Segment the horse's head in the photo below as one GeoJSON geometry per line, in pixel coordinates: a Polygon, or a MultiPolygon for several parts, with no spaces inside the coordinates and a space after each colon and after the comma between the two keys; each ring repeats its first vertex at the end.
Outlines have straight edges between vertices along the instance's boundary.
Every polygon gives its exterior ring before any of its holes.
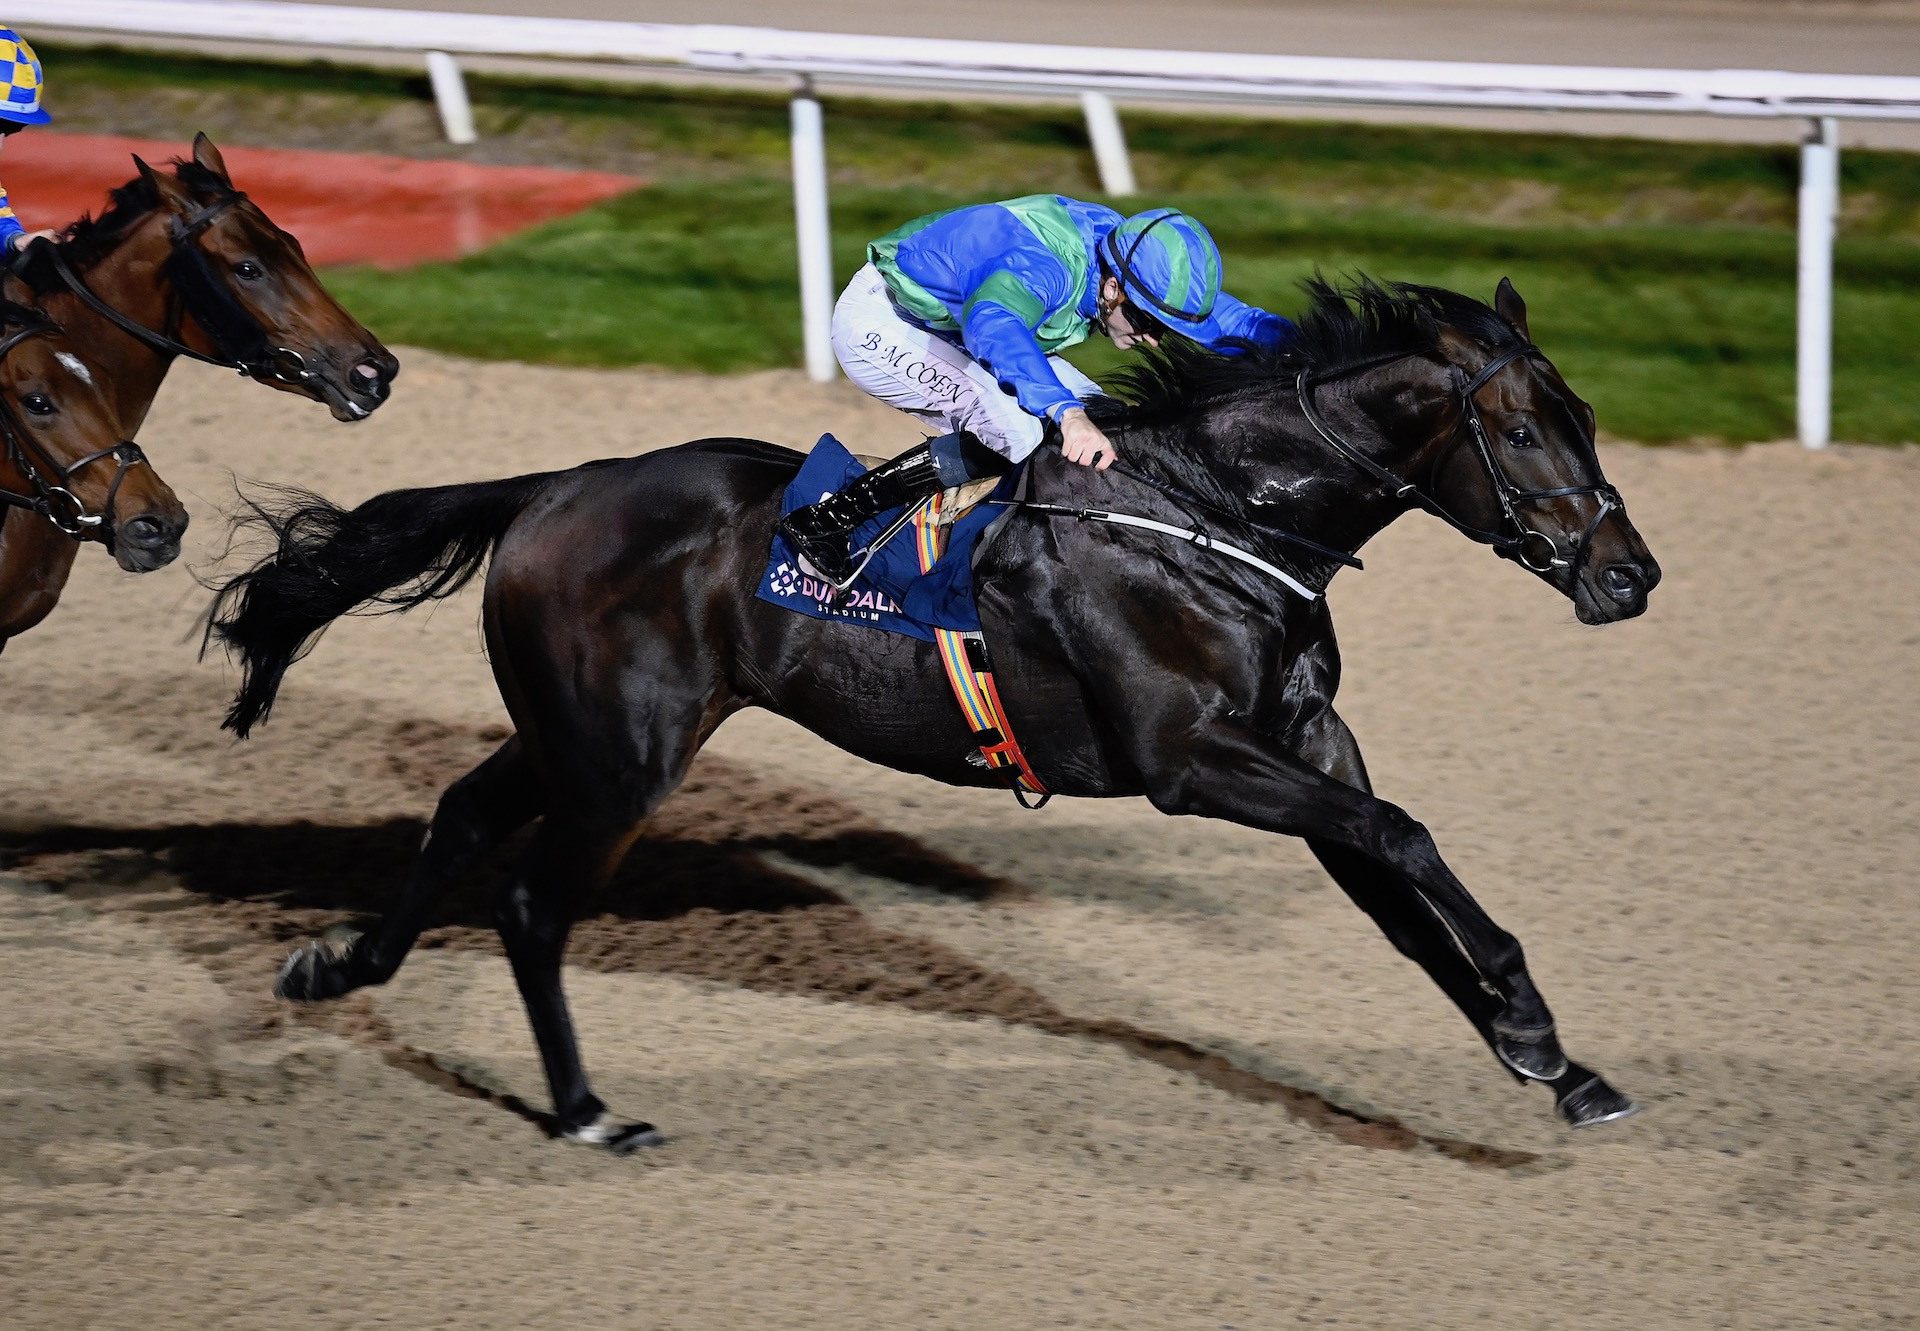
{"type": "Polygon", "coordinates": [[[1595,446],[1595,414],[1530,340],[1524,303],[1509,280],[1501,279],[1492,308],[1511,335],[1493,338],[1444,324],[1439,341],[1441,377],[1428,419],[1439,421],[1439,432],[1422,452],[1427,491],[1445,513],[1569,598],[1581,623],[1602,625],[1642,614],[1662,572],[1601,469],[1595,446]]]}
{"type": "Polygon", "coordinates": [[[244,369],[250,376],[325,403],[338,421],[361,421],[387,400],[399,361],[323,287],[296,240],[234,186],[220,152],[204,133],[194,139],[192,162],[179,162],[171,172],[157,170],[135,158],[143,177],[158,199],[160,217],[170,249],[165,271],[177,289],[185,316],[179,335],[195,350],[244,369]]]}
{"type": "Polygon", "coordinates": [[[155,473],[135,444],[125,439],[122,424],[103,386],[100,369],[48,319],[28,307],[0,302],[0,432],[5,434],[6,456],[0,467],[0,483],[20,505],[29,507],[78,540],[99,540],[126,571],[145,572],[164,566],[177,556],[189,516],[175,494],[155,473]]]}

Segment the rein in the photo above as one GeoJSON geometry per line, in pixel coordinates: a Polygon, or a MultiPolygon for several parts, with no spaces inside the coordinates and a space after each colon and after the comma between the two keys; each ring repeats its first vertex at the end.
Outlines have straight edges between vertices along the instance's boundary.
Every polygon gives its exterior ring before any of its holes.
{"type": "Polygon", "coordinates": [[[1475,541],[1486,544],[1535,573],[1545,573],[1555,568],[1571,568],[1576,574],[1585,564],[1595,532],[1608,514],[1625,506],[1617,490],[1606,484],[1528,490],[1517,487],[1499,463],[1474,397],[1504,367],[1523,358],[1546,359],[1530,341],[1512,348],[1489,360],[1470,379],[1456,365],[1452,374],[1461,399],[1464,419],[1509,531],[1486,531],[1458,518],[1416,484],[1386,468],[1345,440],[1326,422],[1313,398],[1314,385],[1405,357],[1399,356],[1356,365],[1317,379],[1310,368],[1301,369],[1296,384],[1301,410],[1318,435],[1341,455],[1388,488],[1395,498],[1411,497],[1416,504],[1475,541]],[[1599,500],[1599,510],[1566,557],[1555,537],[1528,524],[1521,515],[1520,505],[1558,498],[1591,495],[1599,500]],[[1544,548],[1544,559],[1531,558],[1544,548]]]}
{"type": "Polygon", "coordinates": [[[1116,460],[1110,464],[1108,470],[1155,490],[1178,503],[1203,509],[1215,516],[1261,533],[1270,538],[1297,545],[1345,567],[1364,570],[1364,563],[1353,554],[1222,508],[1176,486],[1164,483],[1128,467],[1116,460]]]}
{"type": "Polygon", "coordinates": [[[1185,528],[1139,516],[1091,508],[1079,508],[1027,500],[987,500],[983,502],[1015,510],[1023,510],[1046,516],[1070,517],[1080,521],[1089,521],[1149,530],[1194,544],[1260,570],[1308,601],[1319,599],[1322,593],[1268,561],[1250,552],[1218,539],[1197,526],[1185,528]]]}
{"type": "MultiPolygon", "coordinates": [[[[1343,457],[1389,489],[1395,498],[1408,498],[1471,539],[1490,546],[1536,574],[1567,567],[1577,573],[1585,565],[1594,536],[1605,517],[1625,506],[1616,488],[1604,484],[1529,490],[1515,485],[1498,460],[1474,396],[1504,368],[1522,358],[1546,358],[1530,341],[1493,357],[1470,378],[1456,365],[1452,371],[1467,428],[1507,524],[1507,531],[1487,531],[1456,517],[1428,492],[1367,456],[1331,427],[1314,401],[1313,386],[1398,361],[1418,353],[1400,352],[1364,360],[1317,378],[1309,366],[1301,369],[1295,383],[1302,412],[1319,437],[1343,457]],[[1599,500],[1598,510],[1566,556],[1557,539],[1525,522],[1519,506],[1558,498],[1591,495],[1599,500]]],[[[1310,601],[1321,594],[1266,560],[1212,536],[1197,523],[1188,529],[1134,515],[1021,500],[992,501],[1010,509],[1152,530],[1209,549],[1263,571],[1310,601]]],[[[1195,507],[1272,539],[1294,544],[1341,566],[1364,569],[1362,561],[1352,554],[1226,509],[1114,461],[1108,470],[1156,491],[1179,504],[1195,507]]]]}
{"type": "Polygon", "coordinates": [[[226,210],[246,200],[244,192],[231,191],[184,218],[169,218],[170,253],[163,266],[187,312],[213,342],[217,355],[202,354],[174,336],[179,313],[171,307],[164,330],[154,330],[134,320],[98,296],[68,264],[57,244],[42,237],[32,242],[22,254],[44,253],[61,284],[87,307],[153,351],[234,370],[257,381],[299,385],[315,377],[299,353],[287,347],[273,345],[265,327],[214,274],[205,251],[193,242],[226,210]]]}
{"type": "MultiPolygon", "coordinates": [[[[0,506],[22,509],[43,516],[58,529],[77,540],[112,532],[115,500],[130,469],[148,463],[142,448],[132,441],[123,441],[87,454],[64,467],[42,450],[20,418],[10,397],[0,393],[0,433],[5,435],[8,459],[27,477],[33,493],[24,495],[0,489],[0,506]],[[92,463],[111,458],[118,464],[101,512],[92,514],[69,487],[73,478],[92,463]]],[[[0,364],[26,338],[52,334],[56,326],[47,321],[22,327],[0,340],[0,364]]]]}

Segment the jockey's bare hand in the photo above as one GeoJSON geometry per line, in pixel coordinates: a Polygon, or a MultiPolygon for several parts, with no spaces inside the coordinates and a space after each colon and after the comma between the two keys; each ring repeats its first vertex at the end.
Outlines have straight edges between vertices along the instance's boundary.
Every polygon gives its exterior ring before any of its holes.
{"type": "Polygon", "coordinates": [[[1075,407],[1064,412],[1059,419],[1062,452],[1068,460],[1080,465],[1090,465],[1099,470],[1106,470],[1117,459],[1117,450],[1108,437],[1092,422],[1084,409],[1075,407]]]}

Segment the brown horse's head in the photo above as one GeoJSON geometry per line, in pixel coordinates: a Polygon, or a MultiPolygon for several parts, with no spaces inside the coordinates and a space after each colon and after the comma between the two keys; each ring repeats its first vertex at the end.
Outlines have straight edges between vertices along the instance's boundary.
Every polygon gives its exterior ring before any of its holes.
{"type": "Polygon", "coordinates": [[[130,441],[104,387],[103,370],[53,324],[30,308],[0,303],[0,432],[5,434],[6,455],[0,466],[0,486],[34,505],[43,516],[77,539],[101,541],[124,570],[141,573],[164,566],[176,557],[189,519],[183,505],[130,441]]]}
{"type": "Polygon", "coordinates": [[[338,421],[361,421],[387,400],[399,361],[322,286],[295,237],[283,230],[234,185],[218,149],[204,133],[195,137],[191,161],[175,162],[172,172],[156,170],[136,157],[144,181],[156,196],[172,248],[166,270],[179,292],[185,314],[181,337],[197,350],[241,365],[254,377],[325,403],[338,421]]]}
{"type": "Polygon", "coordinates": [[[1451,324],[1441,329],[1440,350],[1448,375],[1442,433],[1432,449],[1430,491],[1441,506],[1463,523],[1505,539],[1500,550],[1571,600],[1582,624],[1607,624],[1642,614],[1662,572],[1602,471],[1595,447],[1595,414],[1531,342],[1524,304],[1511,282],[1503,277],[1495,296],[1496,326],[1465,331],[1451,324]]]}

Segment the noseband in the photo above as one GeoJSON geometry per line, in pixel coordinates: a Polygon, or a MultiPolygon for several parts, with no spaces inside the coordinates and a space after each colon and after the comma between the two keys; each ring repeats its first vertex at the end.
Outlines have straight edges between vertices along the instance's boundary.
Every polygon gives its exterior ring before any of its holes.
{"type": "Polygon", "coordinates": [[[1304,414],[1319,436],[1343,456],[1392,490],[1395,498],[1408,498],[1457,530],[1538,574],[1565,567],[1576,577],[1584,567],[1597,529],[1608,514],[1625,506],[1616,488],[1605,484],[1527,490],[1515,484],[1501,465],[1475,400],[1477,392],[1509,364],[1524,358],[1547,359],[1532,343],[1523,343],[1492,358],[1470,378],[1456,365],[1451,373],[1461,400],[1463,420],[1502,512],[1506,531],[1487,531],[1457,518],[1424,489],[1387,469],[1343,439],[1323,418],[1312,396],[1315,384],[1405,358],[1400,356],[1362,363],[1316,379],[1311,370],[1303,367],[1297,379],[1298,398],[1304,414]],[[1594,496],[1599,502],[1598,511],[1571,549],[1563,553],[1559,540],[1525,521],[1520,505],[1573,496],[1594,496]]]}
{"type": "Polygon", "coordinates": [[[305,386],[316,377],[297,350],[273,345],[265,327],[214,273],[206,252],[195,242],[222,213],[247,199],[242,191],[230,191],[185,218],[169,219],[171,252],[164,266],[180,300],[169,309],[165,329],[157,332],[133,320],[97,296],[73,270],[52,241],[35,240],[29,250],[44,244],[51,266],[63,285],[88,307],[154,351],[235,370],[258,381],[305,386]],[[210,357],[186,345],[175,335],[183,308],[205,332],[218,353],[210,357]]]}
{"type": "MultiPolygon", "coordinates": [[[[33,440],[32,434],[19,417],[12,399],[0,392],[0,434],[4,434],[8,458],[27,477],[33,493],[24,495],[0,490],[0,505],[38,513],[75,540],[112,538],[115,500],[129,470],[148,463],[143,450],[133,441],[123,441],[88,454],[63,467],[33,440]],[[90,513],[81,499],[69,488],[73,478],[89,465],[110,458],[117,464],[102,510],[90,513]]],[[[47,323],[21,327],[0,340],[0,365],[16,346],[28,338],[53,333],[54,325],[47,323]]]]}

